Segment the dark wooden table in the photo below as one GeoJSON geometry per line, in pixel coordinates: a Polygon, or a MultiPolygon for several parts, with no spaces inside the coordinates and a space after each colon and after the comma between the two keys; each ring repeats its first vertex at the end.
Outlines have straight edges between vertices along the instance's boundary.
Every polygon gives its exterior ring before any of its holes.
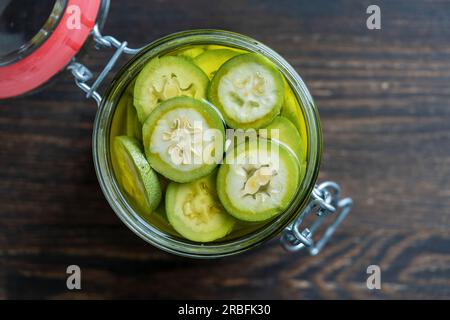
{"type": "MultiPolygon", "coordinates": [[[[355,201],[354,209],[325,250],[314,258],[305,253],[287,254],[274,240],[251,252],[235,257],[211,261],[189,260],[164,253],[140,240],[119,221],[104,199],[95,176],[91,154],[91,132],[96,109],[93,101],[85,101],[68,74],[63,74],[53,85],[34,95],[0,102],[0,298],[290,298],[295,299],[318,298],[450,298],[450,1],[375,1],[382,9],[382,30],[372,31],[366,28],[366,9],[372,1],[342,0],[337,1],[263,0],[231,1],[113,0],[105,31],[137,47],[174,31],[197,28],[221,28],[249,35],[267,44],[286,58],[304,78],[320,110],[324,133],[325,147],[320,180],[334,179],[341,184],[345,195],[351,195],[355,201]],[[66,266],[76,264],[82,268],[82,291],[66,290],[66,266]],[[366,289],[366,268],[373,264],[379,265],[382,273],[382,290],[366,289]]],[[[91,52],[82,60],[97,71],[112,52],[91,52]]]]}

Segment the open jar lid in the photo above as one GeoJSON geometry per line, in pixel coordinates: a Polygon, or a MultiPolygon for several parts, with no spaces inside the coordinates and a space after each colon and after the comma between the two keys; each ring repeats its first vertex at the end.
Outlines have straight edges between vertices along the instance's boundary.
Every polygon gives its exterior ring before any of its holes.
{"type": "Polygon", "coordinates": [[[0,98],[5,98],[17,96],[33,90],[46,82],[64,68],[78,52],[82,48],[95,24],[103,24],[109,7],[109,0],[6,0],[0,2],[0,98]]]}

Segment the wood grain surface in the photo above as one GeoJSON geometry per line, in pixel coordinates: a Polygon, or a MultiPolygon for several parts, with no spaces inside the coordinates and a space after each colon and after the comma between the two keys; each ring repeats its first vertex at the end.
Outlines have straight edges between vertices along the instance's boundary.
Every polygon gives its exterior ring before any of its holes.
{"type": "MultiPolygon", "coordinates": [[[[33,95],[0,102],[0,298],[180,298],[352,299],[357,298],[411,299],[450,298],[450,0],[377,0],[382,12],[382,30],[372,31],[366,28],[366,9],[372,1],[342,0],[243,0],[209,1],[143,0],[135,1],[113,0],[105,31],[137,47],[175,31],[198,28],[220,28],[245,34],[264,42],[285,57],[303,77],[315,99],[321,115],[325,144],[320,180],[334,179],[342,185],[344,194],[354,198],[354,209],[322,253],[310,258],[306,253],[288,254],[274,240],[248,253],[239,256],[211,261],[190,260],[164,253],[140,240],[119,221],[104,199],[95,176],[91,153],[91,132],[96,109],[94,102],[85,100],[68,73],[61,74],[50,86],[33,95]],[[76,264],[82,268],[82,291],[66,290],[66,266],[76,264]],[[366,268],[373,264],[380,265],[382,273],[382,290],[368,290],[366,268]]],[[[100,52],[90,51],[82,60],[97,72],[112,53],[108,50],[100,52]]]]}

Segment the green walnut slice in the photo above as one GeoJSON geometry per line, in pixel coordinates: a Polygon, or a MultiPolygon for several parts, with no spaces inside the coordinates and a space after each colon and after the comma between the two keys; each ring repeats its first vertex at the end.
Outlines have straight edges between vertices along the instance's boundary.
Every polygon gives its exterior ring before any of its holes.
{"type": "Polygon", "coordinates": [[[197,47],[192,47],[183,49],[176,51],[176,55],[185,57],[189,59],[194,59],[205,51],[205,48],[202,46],[195,46],[197,47]]]}
{"type": "Polygon", "coordinates": [[[307,151],[307,144],[308,142],[307,137],[306,122],[300,105],[298,101],[296,96],[289,85],[285,82],[285,98],[283,106],[281,110],[281,116],[285,117],[291,121],[297,129],[302,139],[302,145],[303,153],[306,157],[307,151]]]}
{"type": "Polygon", "coordinates": [[[284,100],[284,87],[283,78],[281,74],[269,60],[256,53],[249,53],[236,56],[223,64],[214,76],[211,82],[208,93],[209,100],[219,109],[228,125],[233,128],[260,128],[270,123],[276,115],[278,115],[284,100]]]}
{"type": "Polygon", "coordinates": [[[221,65],[230,59],[240,54],[241,53],[233,50],[225,49],[218,49],[214,50],[208,50],[198,56],[194,58],[194,63],[201,68],[210,79],[214,76],[215,72],[219,69],[221,65]]]}
{"type": "Polygon", "coordinates": [[[184,57],[170,56],[166,56],[159,58],[157,57],[148,62],[138,76],[134,88],[134,103],[140,123],[143,123],[154,108],[160,103],[170,98],[178,96],[187,96],[199,99],[205,98],[207,89],[209,83],[209,79],[201,69],[193,63],[184,57]]]}
{"type": "Polygon", "coordinates": [[[176,231],[184,237],[192,241],[201,242],[210,242],[222,238],[231,232],[235,223],[235,219],[228,214],[220,203],[215,190],[215,176],[208,176],[192,182],[182,184],[171,182],[167,188],[165,201],[167,217],[170,223],[176,231]]]}
{"type": "Polygon", "coordinates": [[[135,107],[133,105],[133,100],[130,98],[128,101],[126,108],[127,108],[126,117],[126,135],[130,137],[135,138],[140,141],[142,141],[142,125],[139,121],[136,111],[135,107]]]}
{"type": "Polygon", "coordinates": [[[140,143],[136,139],[125,136],[118,136],[114,138],[113,152],[117,166],[115,174],[120,185],[125,192],[143,213],[150,214],[157,208],[162,198],[162,194],[157,175],[152,169],[146,159],[141,149],[140,143]]]}
{"type": "Polygon", "coordinates": [[[270,139],[285,144],[297,157],[300,162],[306,161],[306,156],[303,150],[303,140],[300,135],[293,123],[286,118],[279,116],[277,116],[268,126],[263,129],[259,130],[259,137],[270,139]]]}
{"type": "Polygon", "coordinates": [[[222,204],[229,213],[240,220],[257,222],[266,220],[280,214],[288,207],[296,192],[304,173],[299,171],[304,169],[293,154],[284,146],[273,141],[259,138],[255,143],[249,142],[240,144],[228,152],[224,162],[220,167],[217,178],[217,192],[222,204]]]}
{"type": "Polygon", "coordinates": [[[225,136],[223,123],[217,112],[205,102],[187,97],[176,97],[163,102],[150,114],[143,127],[143,137],[145,153],[150,164],[156,171],[170,180],[182,183],[191,181],[210,174],[221,160],[223,155],[225,136]]]}

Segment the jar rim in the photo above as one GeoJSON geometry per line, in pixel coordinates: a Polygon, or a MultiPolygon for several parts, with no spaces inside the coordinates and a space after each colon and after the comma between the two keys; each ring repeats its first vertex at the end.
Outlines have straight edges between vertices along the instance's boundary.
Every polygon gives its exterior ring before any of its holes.
{"type": "Polygon", "coordinates": [[[10,51],[3,54],[0,58],[0,66],[4,67],[5,66],[13,63],[29,55],[45,42],[53,32],[61,20],[64,12],[67,6],[68,0],[56,0],[54,4],[45,21],[38,31],[28,39],[25,40],[19,47],[15,48],[10,51]]]}
{"type": "Polygon", "coordinates": [[[55,6],[47,22],[34,38],[16,50],[0,57],[0,77],[2,81],[0,88],[0,98],[10,98],[31,92],[45,84],[65,68],[86,44],[92,30],[96,25],[100,30],[107,16],[109,5],[109,0],[55,0],[55,6]],[[72,26],[72,22],[77,22],[78,12],[81,24],[72,26]]]}
{"type": "Polygon", "coordinates": [[[308,90],[301,77],[286,60],[269,47],[249,37],[236,33],[222,30],[206,29],[199,29],[174,33],[150,43],[144,47],[120,69],[107,89],[97,112],[94,124],[92,143],[94,163],[97,176],[102,190],[108,202],[119,218],[136,234],[149,243],[165,251],[182,256],[196,258],[212,258],[233,255],[246,251],[269,240],[286,228],[305,206],[309,199],[316,182],[319,170],[322,152],[322,134],[318,111],[308,90]],[[199,244],[177,238],[163,232],[145,221],[130,205],[118,187],[113,171],[109,152],[110,130],[111,123],[118,100],[125,89],[143,67],[151,58],[182,47],[199,44],[214,44],[230,46],[262,54],[271,60],[279,69],[285,77],[292,88],[298,100],[302,105],[307,129],[308,145],[306,174],[296,195],[288,208],[269,223],[246,235],[220,243],[199,244]]]}

